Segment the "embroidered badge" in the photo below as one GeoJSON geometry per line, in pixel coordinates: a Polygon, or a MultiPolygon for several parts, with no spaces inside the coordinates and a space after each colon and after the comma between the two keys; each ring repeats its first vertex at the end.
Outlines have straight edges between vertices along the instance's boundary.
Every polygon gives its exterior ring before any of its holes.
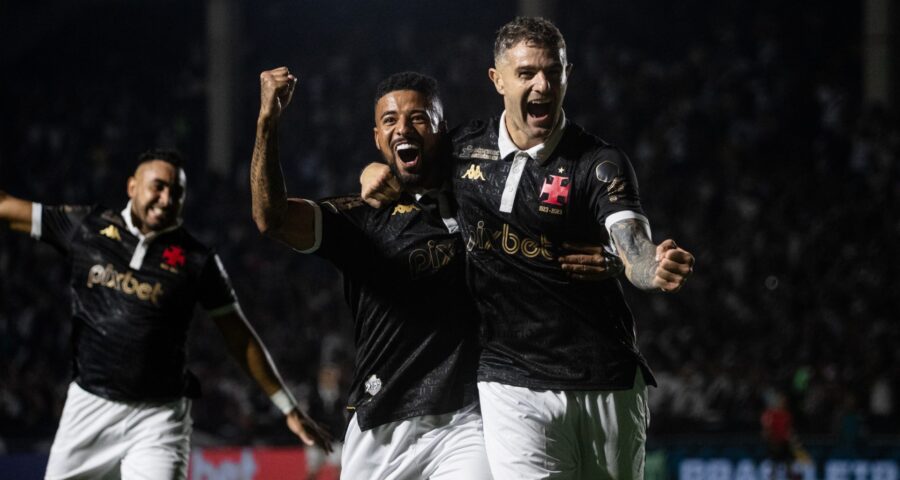
{"type": "Polygon", "coordinates": [[[365,383],[365,391],[369,394],[373,396],[377,394],[381,390],[382,386],[382,382],[377,376],[373,374],[365,383]]]}
{"type": "Polygon", "coordinates": [[[176,273],[178,272],[178,267],[184,266],[186,259],[183,248],[175,245],[171,245],[165,249],[162,255],[163,261],[160,265],[160,267],[171,272],[176,273]]]}
{"type": "Polygon", "coordinates": [[[484,148],[476,147],[472,145],[467,145],[460,151],[459,158],[474,158],[486,160],[498,160],[500,156],[499,150],[488,149],[484,148]]]}
{"type": "Polygon", "coordinates": [[[557,206],[564,206],[567,202],[568,194],[569,196],[570,181],[569,177],[554,175],[549,175],[542,188],[540,199],[542,203],[557,206]]]}
{"type": "Polygon", "coordinates": [[[595,169],[595,175],[598,180],[604,183],[609,183],[615,178],[619,176],[619,167],[615,163],[608,161],[604,161],[599,164],[595,169]]]}
{"type": "Polygon", "coordinates": [[[109,238],[117,241],[121,241],[120,233],[117,228],[113,225],[109,225],[107,228],[103,229],[98,233],[109,238]]]}

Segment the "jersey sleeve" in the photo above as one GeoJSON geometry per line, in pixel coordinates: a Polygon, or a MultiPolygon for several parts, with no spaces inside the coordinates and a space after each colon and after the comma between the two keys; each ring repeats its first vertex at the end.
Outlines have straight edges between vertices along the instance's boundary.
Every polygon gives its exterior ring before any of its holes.
{"type": "Polygon", "coordinates": [[[65,254],[70,251],[72,241],[79,226],[93,208],[89,206],[76,206],[72,205],[46,206],[33,202],[32,211],[32,224],[31,235],[35,238],[51,245],[65,254]]]}
{"type": "Polygon", "coordinates": [[[590,162],[586,162],[591,169],[580,177],[587,182],[585,189],[588,195],[591,212],[598,223],[605,226],[607,230],[616,222],[627,219],[637,219],[645,225],[649,238],[650,230],[649,222],[641,206],[637,179],[633,168],[627,156],[617,148],[605,147],[597,150],[590,162]]]}
{"type": "Polygon", "coordinates": [[[371,240],[366,236],[367,227],[371,214],[375,210],[364,203],[360,197],[356,196],[329,198],[316,203],[321,212],[321,232],[316,233],[319,247],[314,253],[330,261],[343,270],[349,269],[365,264],[366,257],[370,258],[373,253],[371,240]]]}
{"type": "Polygon", "coordinates": [[[198,299],[203,308],[212,316],[223,314],[234,310],[237,305],[237,299],[225,268],[217,254],[210,254],[203,267],[198,283],[198,299]]]}

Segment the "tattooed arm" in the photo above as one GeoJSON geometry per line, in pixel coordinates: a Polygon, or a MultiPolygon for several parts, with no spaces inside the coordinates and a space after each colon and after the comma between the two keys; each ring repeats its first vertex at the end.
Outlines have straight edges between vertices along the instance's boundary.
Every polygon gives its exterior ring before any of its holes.
{"type": "Polygon", "coordinates": [[[673,240],[667,239],[657,246],[651,242],[642,223],[634,218],[617,222],[610,227],[610,234],[617,248],[619,255],[625,266],[625,274],[631,283],[642,290],[661,290],[665,292],[677,292],[693,271],[694,259],[693,255],[677,246],[673,240]]]}
{"type": "Polygon", "coordinates": [[[260,75],[261,91],[261,101],[250,173],[253,218],[260,232],[300,250],[310,249],[315,243],[315,211],[312,205],[301,199],[287,198],[285,185],[279,159],[278,144],[278,127],[281,113],[291,100],[297,79],[285,66],[273,70],[265,71],[260,75]]]}

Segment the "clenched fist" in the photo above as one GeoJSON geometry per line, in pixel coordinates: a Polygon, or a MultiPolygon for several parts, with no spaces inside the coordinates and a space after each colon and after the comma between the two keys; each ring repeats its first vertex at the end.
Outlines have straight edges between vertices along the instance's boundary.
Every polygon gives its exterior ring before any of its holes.
{"type": "Polygon", "coordinates": [[[676,292],[681,289],[687,279],[693,272],[693,268],[695,259],[693,255],[685,250],[677,246],[674,240],[668,239],[657,246],[656,253],[656,260],[658,264],[653,280],[653,284],[665,292],[676,292]]]}
{"type": "Polygon", "coordinates": [[[290,103],[295,86],[297,82],[297,78],[291,73],[287,67],[280,67],[260,73],[261,102],[260,109],[260,118],[278,118],[283,110],[290,103]]]}

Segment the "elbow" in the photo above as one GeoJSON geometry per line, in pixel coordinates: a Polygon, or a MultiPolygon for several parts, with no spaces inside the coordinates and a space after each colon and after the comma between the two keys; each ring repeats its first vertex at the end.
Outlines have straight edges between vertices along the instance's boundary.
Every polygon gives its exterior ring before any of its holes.
{"type": "Polygon", "coordinates": [[[281,224],[283,223],[280,217],[271,213],[259,212],[254,211],[253,218],[259,232],[263,235],[270,237],[277,237],[281,224]]]}

